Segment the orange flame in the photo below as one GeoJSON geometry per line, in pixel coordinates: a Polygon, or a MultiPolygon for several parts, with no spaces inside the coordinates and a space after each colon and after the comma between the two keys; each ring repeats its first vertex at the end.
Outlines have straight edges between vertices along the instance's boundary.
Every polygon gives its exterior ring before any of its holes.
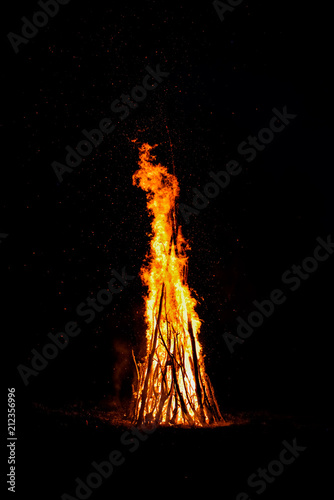
{"type": "Polygon", "coordinates": [[[177,227],[175,206],[179,191],[178,179],[168,172],[167,168],[159,163],[154,165],[156,157],[151,154],[151,150],[154,146],[145,143],[140,148],[139,168],[133,176],[133,184],[147,192],[147,207],[151,220],[152,235],[147,265],[142,267],[141,274],[142,282],[149,289],[145,298],[146,340],[147,351],[145,361],[137,367],[138,380],[135,392],[134,419],[137,423],[150,422],[165,424],[179,424],[202,425],[222,420],[210,381],[205,371],[201,345],[198,340],[201,322],[195,309],[197,303],[187,284],[187,269],[188,259],[186,252],[189,248],[181,233],[181,226],[177,227]]]}

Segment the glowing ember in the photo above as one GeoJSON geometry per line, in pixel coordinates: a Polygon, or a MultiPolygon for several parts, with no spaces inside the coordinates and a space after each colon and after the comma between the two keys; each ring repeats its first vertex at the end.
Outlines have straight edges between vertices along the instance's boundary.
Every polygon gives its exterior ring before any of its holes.
{"type": "Polygon", "coordinates": [[[168,172],[165,166],[153,163],[156,157],[151,154],[152,146],[144,143],[140,148],[139,168],[133,176],[133,184],[147,192],[147,208],[151,218],[152,235],[147,265],[142,267],[141,274],[142,281],[149,291],[145,297],[146,340],[147,351],[143,364],[137,364],[137,386],[134,392],[133,418],[136,423],[146,423],[204,425],[222,420],[211,383],[205,369],[201,346],[198,340],[201,322],[195,309],[196,303],[187,284],[187,264],[188,258],[185,253],[189,248],[176,221],[175,203],[179,193],[179,186],[176,177],[168,172]]]}

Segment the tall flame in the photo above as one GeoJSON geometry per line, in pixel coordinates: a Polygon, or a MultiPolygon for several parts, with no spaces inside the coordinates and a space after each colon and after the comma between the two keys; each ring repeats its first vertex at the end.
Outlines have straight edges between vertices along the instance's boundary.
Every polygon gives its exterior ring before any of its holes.
{"type": "Polygon", "coordinates": [[[167,168],[159,163],[154,165],[156,157],[151,154],[151,150],[154,146],[145,143],[140,148],[139,168],[133,176],[133,184],[147,192],[147,207],[151,220],[152,233],[147,265],[141,268],[141,278],[148,291],[145,297],[146,341],[146,356],[144,362],[137,366],[138,381],[135,392],[134,419],[137,423],[152,422],[167,424],[179,424],[202,425],[222,420],[211,383],[205,371],[201,345],[198,340],[201,322],[195,309],[197,303],[187,284],[187,269],[188,259],[186,252],[189,248],[176,221],[175,203],[180,191],[176,176],[169,173],[167,168]]]}

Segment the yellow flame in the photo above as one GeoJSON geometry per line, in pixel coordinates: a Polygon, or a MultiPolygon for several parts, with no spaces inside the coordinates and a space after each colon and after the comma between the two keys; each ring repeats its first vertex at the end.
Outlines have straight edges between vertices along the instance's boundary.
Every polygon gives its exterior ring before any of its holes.
{"type": "Polygon", "coordinates": [[[151,220],[152,235],[147,265],[142,268],[141,277],[148,290],[145,300],[146,336],[147,354],[144,362],[140,368],[136,397],[135,418],[139,421],[153,421],[161,423],[202,425],[222,418],[209,380],[205,372],[201,346],[198,340],[201,322],[195,309],[197,303],[187,284],[187,268],[188,258],[185,252],[190,249],[182,235],[181,227],[176,224],[175,202],[179,194],[179,185],[176,177],[168,172],[167,168],[159,163],[154,165],[156,158],[151,152],[152,146],[145,143],[140,148],[139,168],[133,176],[133,184],[147,192],[147,207],[151,220]]]}

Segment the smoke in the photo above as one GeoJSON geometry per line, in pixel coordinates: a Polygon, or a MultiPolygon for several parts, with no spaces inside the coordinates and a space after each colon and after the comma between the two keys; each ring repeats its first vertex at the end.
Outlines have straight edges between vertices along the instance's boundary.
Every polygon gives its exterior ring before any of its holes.
{"type": "Polygon", "coordinates": [[[131,354],[131,349],[127,343],[120,339],[113,339],[113,350],[115,358],[115,362],[113,367],[112,382],[114,391],[115,403],[120,404],[123,399],[131,396],[131,384],[134,372],[131,354]]]}

